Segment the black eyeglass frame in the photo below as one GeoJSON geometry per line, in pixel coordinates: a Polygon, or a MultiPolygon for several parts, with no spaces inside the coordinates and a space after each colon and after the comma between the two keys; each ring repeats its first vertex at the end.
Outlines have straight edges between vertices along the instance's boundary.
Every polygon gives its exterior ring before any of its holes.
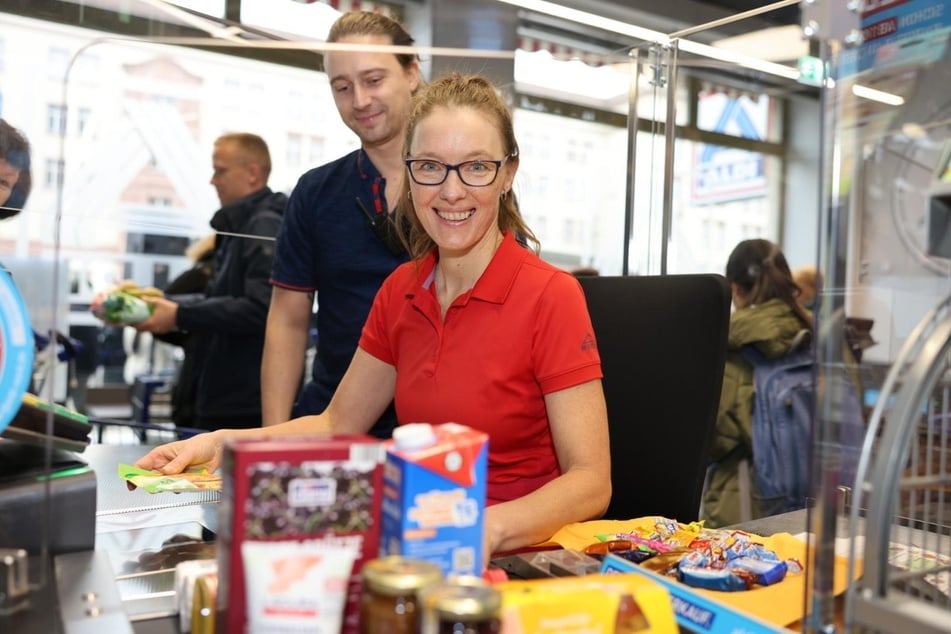
{"type": "Polygon", "coordinates": [[[439,186],[443,184],[451,171],[456,171],[460,180],[464,185],[472,187],[483,187],[490,186],[496,181],[502,166],[514,155],[509,155],[500,160],[477,159],[463,162],[456,164],[449,164],[433,159],[408,159],[404,160],[405,165],[412,180],[417,184],[423,186],[439,186]],[[460,168],[473,163],[490,164],[495,165],[495,169],[492,180],[486,183],[475,184],[467,182],[460,168]],[[439,182],[428,183],[420,182],[414,173],[412,167],[413,163],[434,163],[443,166],[445,170],[443,177],[439,182]]]}

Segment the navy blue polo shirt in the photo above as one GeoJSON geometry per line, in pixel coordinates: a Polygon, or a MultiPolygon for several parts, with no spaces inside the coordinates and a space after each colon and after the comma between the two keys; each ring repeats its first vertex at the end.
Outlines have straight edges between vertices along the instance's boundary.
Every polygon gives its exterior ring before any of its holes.
{"type": "MultiPolygon", "coordinates": [[[[307,172],[299,180],[290,197],[278,235],[271,281],[276,287],[303,292],[316,291],[318,302],[317,323],[318,341],[311,382],[306,385],[294,409],[294,416],[319,413],[325,408],[349,365],[374,298],[383,281],[407,256],[394,256],[374,232],[367,217],[356,204],[358,196],[370,213],[387,212],[384,192],[385,180],[362,149],[307,172]]],[[[396,421],[391,406],[371,432],[387,438],[396,421]]]]}

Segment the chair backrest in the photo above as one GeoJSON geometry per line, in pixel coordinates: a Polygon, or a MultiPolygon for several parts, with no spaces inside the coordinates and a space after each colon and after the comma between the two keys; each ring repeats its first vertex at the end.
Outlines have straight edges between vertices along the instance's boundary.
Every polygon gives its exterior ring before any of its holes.
{"type": "Polygon", "coordinates": [[[604,518],[619,519],[658,515],[686,522],[697,519],[711,440],[716,420],[725,362],[731,298],[726,278],[712,274],[612,277],[578,277],[586,296],[602,362],[611,444],[613,497],[604,518]]]}

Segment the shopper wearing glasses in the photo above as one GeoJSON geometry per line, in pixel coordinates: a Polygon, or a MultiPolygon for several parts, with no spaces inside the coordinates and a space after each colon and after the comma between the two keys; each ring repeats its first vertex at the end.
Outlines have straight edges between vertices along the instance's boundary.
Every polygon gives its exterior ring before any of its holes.
{"type": "MultiPolygon", "coordinates": [[[[488,497],[490,506],[485,517],[486,542],[491,553],[543,542],[563,525],[601,516],[610,500],[611,490],[607,421],[600,360],[583,293],[576,277],[539,259],[537,241],[520,216],[512,188],[519,161],[510,113],[489,82],[481,77],[453,74],[430,85],[415,103],[405,140],[407,178],[396,215],[406,223],[410,262],[401,266],[388,278],[375,299],[351,365],[326,411],[263,430],[274,435],[326,432],[343,433],[366,432],[393,397],[400,422],[457,422],[489,433],[488,497]]],[[[157,448],[138,462],[138,466],[174,474],[192,464],[218,468],[221,441],[247,431],[215,432],[157,448]]]]}

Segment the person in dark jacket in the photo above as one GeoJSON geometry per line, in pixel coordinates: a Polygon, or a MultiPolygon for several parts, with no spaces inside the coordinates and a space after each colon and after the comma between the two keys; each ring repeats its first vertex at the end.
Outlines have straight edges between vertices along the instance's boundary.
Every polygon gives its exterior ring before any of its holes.
{"type": "MultiPolygon", "coordinates": [[[[172,419],[177,426],[193,428],[196,424],[195,402],[197,397],[198,369],[195,363],[194,341],[196,335],[176,330],[168,333],[155,335],[161,340],[181,348],[183,352],[183,358],[179,367],[172,393],[172,419]]],[[[191,301],[204,297],[212,278],[214,262],[214,250],[216,235],[211,233],[197,241],[186,250],[186,254],[192,262],[192,266],[173,279],[164,290],[165,296],[179,303],[191,301]]]]}
{"type": "Polygon", "coordinates": [[[198,370],[195,406],[195,427],[206,429],[261,426],[261,401],[260,372],[266,321],[271,293],[269,278],[274,252],[274,241],[288,198],[267,188],[271,160],[266,143],[255,134],[233,133],[217,138],[214,148],[212,185],[216,188],[222,206],[214,215],[210,223],[216,233],[213,277],[204,298],[189,302],[165,298],[148,298],[154,309],[152,316],[137,325],[136,329],[160,334],[178,330],[194,335],[194,363],[198,370]]]}
{"type": "Polygon", "coordinates": [[[743,346],[752,345],[766,358],[778,358],[788,353],[801,330],[812,331],[812,315],[798,303],[799,289],[793,280],[788,264],[778,245],[763,239],[741,241],[730,254],[725,273],[731,288],[735,309],[730,318],[727,355],[718,414],[710,456],[713,463],[704,495],[702,516],[707,527],[714,528],[735,524],[745,519],[743,509],[748,509],[752,519],[762,516],[746,486],[748,480],[740,477],[741,462],[752,463],[752,422],[754,402],[753,367],[742,353],[743,346]]]}

